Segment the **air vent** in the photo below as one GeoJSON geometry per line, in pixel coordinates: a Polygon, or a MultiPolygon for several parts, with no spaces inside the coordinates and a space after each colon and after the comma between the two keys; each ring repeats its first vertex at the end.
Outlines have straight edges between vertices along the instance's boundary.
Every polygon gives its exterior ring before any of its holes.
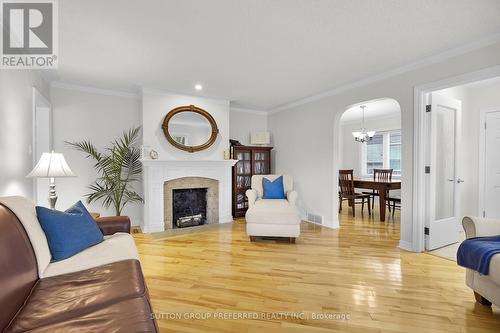
{"type": "Polygon", "coordinates": [[[310,223],[311,222],[319,224],[322,224],[323,220],[323,216],[311,213],[307,213],[307,219],[310,223]]]}

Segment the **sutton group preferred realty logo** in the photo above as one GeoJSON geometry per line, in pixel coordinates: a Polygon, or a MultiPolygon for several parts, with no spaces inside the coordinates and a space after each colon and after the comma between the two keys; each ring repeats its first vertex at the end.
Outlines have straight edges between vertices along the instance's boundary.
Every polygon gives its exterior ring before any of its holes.
{"type": "Polygon", "coordinates": [[[1,56],[0,67],[3,69],[50,69],[57,68],[58,59],[57,55],[58,49],[57,18],[57,4],[56,0],[33,0],[29,1],[11,0],[0,0],[1,38],[1,56]]]}

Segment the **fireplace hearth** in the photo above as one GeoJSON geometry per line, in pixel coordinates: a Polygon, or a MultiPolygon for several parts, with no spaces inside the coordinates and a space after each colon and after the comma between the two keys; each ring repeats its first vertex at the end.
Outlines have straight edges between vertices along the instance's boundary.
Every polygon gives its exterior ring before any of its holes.
{"type": "Polygon", "coordinates": [[[173,189],[173,196],[172,205],[173,213],[173,228],[182,228],[201,225],[205,224],[207,220],[207,188],[190,188],[188,189],[173,189]]]}

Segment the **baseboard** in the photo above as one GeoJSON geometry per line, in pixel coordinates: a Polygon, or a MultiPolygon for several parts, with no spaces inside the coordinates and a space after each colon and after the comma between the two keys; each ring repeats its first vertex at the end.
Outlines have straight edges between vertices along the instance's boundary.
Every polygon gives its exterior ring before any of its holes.
{"type": "Polygon", "coordinates": [[[412,245],[411,243],[406,241],[400,240],[399,244],[399,248],[410,252],[414,252],[413,249],[412,245]]]}
{"type": "Polygon", "coordinates": [[[332,223],[328,221],[325,221],[328,223],[320,224],[306,219],[302,219],[302,221],[308,223],[316,225],[330,229],[339,229],[339,227],[338,225],[336,226],[332,223]]]}
{"type": "Polygon", "coordinates": [[[224,216],[219,218],[219,223],[230,223],[234,221],[233,217],[230,215],[226,216],[224,216]]]}

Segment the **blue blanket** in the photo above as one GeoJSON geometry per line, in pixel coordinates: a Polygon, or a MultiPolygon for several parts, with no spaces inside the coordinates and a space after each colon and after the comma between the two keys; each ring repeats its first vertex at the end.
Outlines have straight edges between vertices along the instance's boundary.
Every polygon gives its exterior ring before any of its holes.
{"type": "Polygon", "coordinates": [[[471,238],[463,241],[458,250],[457,255],[457,261],[458,265],[474,270],[484,275],[488,275],[489,271],[489,265],[492,257],[496,254],[500,254],[500,236],[494,236],[492,237],[481,237],[471,238]]]}

